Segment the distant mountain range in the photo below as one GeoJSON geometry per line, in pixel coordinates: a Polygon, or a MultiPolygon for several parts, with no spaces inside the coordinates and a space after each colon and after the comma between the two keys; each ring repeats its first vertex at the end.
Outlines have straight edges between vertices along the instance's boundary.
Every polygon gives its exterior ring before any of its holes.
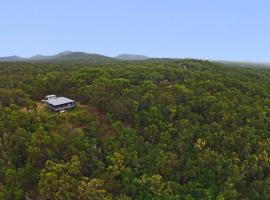
{"type": "Polygon", "coordinates": [[[218,60],[212,60],[212,62],[216,62],[221,63],[232,66],[244,67],[261,68],[268,68],[270,67],[270,63],[265,62],[264,64],[264,62],[260,62],[246,61],[234,61],[218,60]]]}
{"type": "Polygon", "coordinates": [[[144,60],[149,59],[149,57],[141,55],[123,54],[121,54],[115,57],[110,57],[98,54],[93,54],[82,52],[81,52],[64,51],[64,52],[54,55],[49,56],[45,55],[36,55],[29,58],[20,57],[16,56],[0,57],[0,62],[10,62],[31,61],[88,61],[95,62],[104,61],[125,60],[144,60]]]}
{"type": "Polygon", "coordinates": [[[16,56],[10,56],[6,57],[0,57],[0,61],[4,62],[15,61],[13,62],[22,61],[26,59],[16,56]]]}
{"type": "Polygon", "coordinates": [[[137,55],[125,54],[121,54],[115,57],[116,59],[125,60],[144,60],[149,59],[149,57],[142,55],[137,55]]]}
{"type": "MultiPolygon", "coordinates": [[[[37,55],[27,58],[21,57],[14,55],[15,56],[0,57],[0,62],[55,62],[86,62],[90,63],[103,62],[111,62],[119,60],[126,61],[138,61],[142,60],[153,59],[152,58],[142,55],[125,54],[121,54],[115,57],[111,57],[98,54],[93,54],[82,52],[81,52],[64,51],[55,55],[37,55]]],[[[236,61],[216,60],[211,60],[212,62],[216,62],[221,63],[232,66],[246,67],[265,68],[270,68],[270,63],[266,63],[243,61],[236,61]]],[[[154,59],[158,60],[158,57],[154,59]]],[[[161,58],[159,59],[163,59],[165,58],[161,58]]]]}

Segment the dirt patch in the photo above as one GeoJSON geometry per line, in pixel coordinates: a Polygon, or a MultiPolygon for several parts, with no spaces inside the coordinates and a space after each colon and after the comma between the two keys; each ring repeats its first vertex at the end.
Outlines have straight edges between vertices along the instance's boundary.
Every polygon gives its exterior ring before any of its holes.
{"type": "MultiPolygon", "coordinates": [[[[70,121],[70,117],[74,114],[82,112],[86,112],[88,113],[96,119],[99,125],[98,128],[98,133],[97,137],[102,138],[115,135],[114,131],[111,126],[111,123],[107,116],[96,107],[95,106],[87,105],[83,105],[79,103],[77,103],[77,107],[64,113],[60,114],[65,120],[65,123],[69,126],[71,130],[76,130],[77,128],[84,129],[86,128],[86,126],[81,124],[79,125],[70,121]]],[[[49,115],[50,114],[59,114],[59,113],[54,112],[47,108],[47,105],[40,102],[36,102],[36,109],[39,113],[40,112],[47,110],[49,115]]],[[[25,107],[20,110],[23,112],[28,112],[27,108],[25,107]]],[[[129,127],[129,125],[125,124],[124,125],[125,127],[129,127]]]]}
{"type": "Polygon", "coordinates": [[[39,102],[35,104],[37,104],[37,110],[42,110],[47,107],[46,106],[46,105],[39,102]]]}
{"type": "MultiPolygon", "coordinates": [[[[46,107],[46,105],[39,102],[36,102],[36,107],[37,111],[40,111],[45,109],[46,107]]],[[[19,110],[23,112],[28,112],[27,107],[24,107],[19,110]]]]}

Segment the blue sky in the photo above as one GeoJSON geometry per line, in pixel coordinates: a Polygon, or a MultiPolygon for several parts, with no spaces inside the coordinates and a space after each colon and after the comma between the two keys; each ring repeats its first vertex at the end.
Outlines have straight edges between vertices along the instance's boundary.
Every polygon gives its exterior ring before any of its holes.
{"type": "Polygon", "coordinates": [[[0,0],[0,56],[16,55],[23,56],[31,56],[35,54],[54,54],[65,50],[93,52],[111,56],[122,53],[142,54],[155,57],[168,57],[214,59],[243,60],[270,62],[270,0],[264,0],[135,0],[34,0],[0,0]]]}

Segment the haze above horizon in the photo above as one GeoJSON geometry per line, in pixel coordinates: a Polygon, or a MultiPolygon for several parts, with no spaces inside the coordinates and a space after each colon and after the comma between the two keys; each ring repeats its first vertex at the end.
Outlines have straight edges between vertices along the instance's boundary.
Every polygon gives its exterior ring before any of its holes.
{"type": "Polygon", "coordinates": [[[265,0],[254,1],[250,0],[223,0],[219,1],[209,0],[200,1],[192,0],[145,1],[141,0],[133,0],[129,1],[119,0],[110,1],[100,0],[83,0],[71,1],[57,0],[38,1],[30,0],[25,1],[11,0],[1,2],[0,18],[1,18],[0,56],[6,56],[15,55],[25,57],[29,57],[37,54],[52,55],[67,50],[102,54],[109,56],[115,56],[122,53],[145,55],[152,57],[195,58],[217,60],[244,60],[266,62],[270,62],[270,28],[269,24],[270,18],[270,2],[265,0]]]}

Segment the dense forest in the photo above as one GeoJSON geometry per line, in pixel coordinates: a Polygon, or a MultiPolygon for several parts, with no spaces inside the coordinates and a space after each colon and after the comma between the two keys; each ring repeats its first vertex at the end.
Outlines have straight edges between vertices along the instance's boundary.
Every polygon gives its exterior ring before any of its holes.
{"type": "Polygon", "coordinates": [[[149,60],[145,61],[127,61],[96,63],[7,63],[0,63],[0,200],[19,200],[28,198],[34,200],[103,200],[191,200],[195,199],[212,200],[226,200],[243,199],[247,200],[270,199],[270,70],[229,66],[227,65],[196,60],[149,60]],[[53,112],[39,102],[49,93],[74,99],[78,104],[77,108],[61,114],[53,112]]]}

